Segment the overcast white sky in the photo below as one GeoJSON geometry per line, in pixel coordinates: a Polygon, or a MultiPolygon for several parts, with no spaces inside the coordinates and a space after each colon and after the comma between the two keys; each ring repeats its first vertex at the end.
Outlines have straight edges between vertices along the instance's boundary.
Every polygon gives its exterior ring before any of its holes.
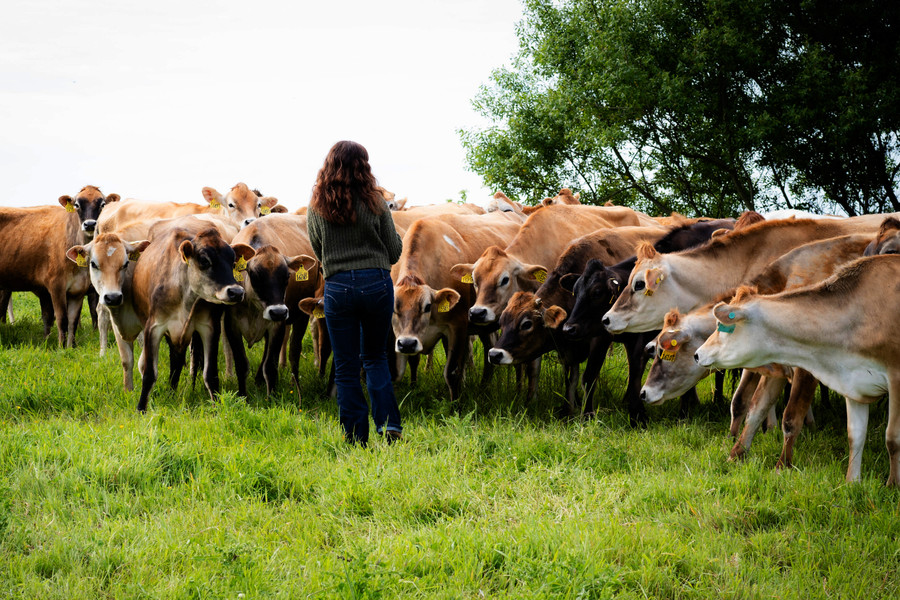
{"type": "Polygon", "coordinates": [[[223,192],[241,180],[293,209],[306,203],[317,171],[332,143],[350,138],[367,146],[374,173],[382,185],[417,204],[445,201],[466,188],[472,200],[489,194],[476,175],[466,171],[457,129],[481,123],[469,104],[480,84],[487,83],[492,70],[509,62],[517,48],[514,28],[522,13],[520,0],[331,0],[327,2],[150,0],[5,0],[0,8],[5,33],[0,38],[0,175],[6,187],[0,203],[7,206],[50,204],[90,183],[105,192],[149,200],[202,201],[201,188],[209,185],[223,192]]]}

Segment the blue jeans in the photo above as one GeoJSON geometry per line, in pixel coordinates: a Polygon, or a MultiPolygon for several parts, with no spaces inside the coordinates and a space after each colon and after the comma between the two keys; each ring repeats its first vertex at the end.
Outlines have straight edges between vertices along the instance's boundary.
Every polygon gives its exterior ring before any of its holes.
{"type": "Polygon", "coordinates": [[[362,269],[336,273],[325,280],[324,310],[327,328],[332,345],[340,420],[347,440],[365,445],[368,439],[369,428],[368,409],[360,381],[360,367],[364,369],[376,430],[402,431],[400,416],[388,365],[386,347],[393,312],[394,294],[390,272],[382,269],[362,269]]]}

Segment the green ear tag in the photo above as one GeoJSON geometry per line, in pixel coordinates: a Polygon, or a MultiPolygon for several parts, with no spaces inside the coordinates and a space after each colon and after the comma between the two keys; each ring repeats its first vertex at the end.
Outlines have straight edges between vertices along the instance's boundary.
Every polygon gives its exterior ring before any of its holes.
{"type": "Polygon", "coordinates": [[[730,312],[728,315],[729,319],[733,319],[735,318],[735,314],[734,312],[730,312]]]}
{"type": "Polygon", "coordinates": [[[443,313],[449,312],[450,310],[450,305],[449,300],[444,299],[438,306],[438,312],[443,313]]]}
{"type": "Polygon", "coordinates": [[[735,328],[734,324],[730,325],[726,325],[722,323],[718,323],[717,327],[717,331],[725,333],[730,333],[734,332],[735,328]]]}
{"type": "Polygon", "coordinates": [[[466,283],[472,284],[475,282],[471,273],[467,273],[462,276],[461,281],[461,282],[466,283]]]}
{"type": "Polygon", "coordinates": [[[299,282],[300,281],[307,281],[309,278],[309,272],[301,265],[298,269],[295,274],[295,280],[299,282]]]}

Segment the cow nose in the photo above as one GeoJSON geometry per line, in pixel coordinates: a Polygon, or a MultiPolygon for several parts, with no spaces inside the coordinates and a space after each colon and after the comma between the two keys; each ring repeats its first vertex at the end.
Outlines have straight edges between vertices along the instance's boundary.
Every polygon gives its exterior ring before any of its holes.
{"type": "Polygon", "coordinates": [[[503,358],[503,354],[501,350],[494,349],[492,348],[489,352],[488,357],[491,364],[497,365],[501,364],[502,358],[503,358]]]}
{"type": "Polygon", "coordinates": [[[105,293],[103,297],[103,304],[107,306],[118,306],[122,304],[123,298],[123,294],[116,292],[109,293],[105,293]]]}
{"type": "Polygon", "coordinates": [[[603,327],[608,327],[610,323],[610,319],[607,315],[607,317],[604,317],[601,322],[605,326],[603,327]]]}
{"type": "Polygon", "coordinates": [[[283,321],[287,318],[288,314],[288,308],[283,305],[278,306],[272,306],[268,308],[269,317],[273,321],[283,321]]]}
{"type": "Polygon", "coordinates": [[[243,299],[244,291],[242,287],[237,285],[229,286],[226,291],[226,295],[229,302],[239,302],[243,299]]]}
{"type": "Polygon", "coordinates": [[[242,224],[242,228],[247,226],[256,220],[255,218],[248,218],[244,220],[242,224]]]}
{"type": "Polygon", "coordinates": [[[474,307],[469,310],[469,319],[474,322],[483,322],[486,320],[487,312],[487,308],[478,307],[474,307]]]}
{"type": "Polygon", "coordinates": [[[415,352],[416,347],[416,343],[415,339],[409,338],[399,338],[396,343],[397,351],[404,354],[410,354],[415,352]]]}
{"type": "Polygon", "coordinates": [[[97,222],[96,220],[87,220],[82,223],[82,229],[87,232],[92,232],[95,230],[97,222]]]}
{"type": "Polygon", "coordinates": [[[700,364],[699,355],[698,351],[697,353],[696,351],[693,356],[693,357],[695,361],[698,365],[700,364]]]}
{"type": "Polygon", "coordinates": [[[642,389],[640,392],[640,399],[642,402],[646,402],[647,398],[647,396],[646,391],[642,389]]]}
{"type": "Polygon", "coordinates": [[[570,323],[565,323],[562,328],[563,334],[570,337],[578,337],[579,329],[578,325],[570,323]]]}

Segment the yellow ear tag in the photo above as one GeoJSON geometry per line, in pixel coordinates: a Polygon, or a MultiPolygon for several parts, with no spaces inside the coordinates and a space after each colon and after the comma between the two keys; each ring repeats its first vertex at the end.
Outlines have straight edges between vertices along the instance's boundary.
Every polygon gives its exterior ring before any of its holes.
{"type": "Polygon", "coordinates": [[[309,272],[301,265],[296,272],[295,276],[295,280],[299,282],[300,281],[307,281],[309,278],[309,272]]]}
{"type": "Polygon", "coordinates": [[[87,256],[82,254],[78,254],[77,256],[76,254],[76,262],[77,266],[82,267],[87,267],[88,265],[88,261],[87,256]]]}
{"type": "Polygon", "coordinates": [[[319,307],[316,307],[313,312],[313,317],[320,319],[325,317],[325,314],[323,309],[319,307]]]}
{"type": "Polygon", "coordinates": [[[67,202],[65,209],[68,212],[75,212],[75,210],[76,210],[74,206],[71,202],[67,202]]]}
{"type": "Polygon", "coordinates": [[[645,289],[644,294],[646,296],[653,296],[654,292],[653,291],[649,289],[645,289]]]}
{"type": "Polygon", "coordinates": [[[141,253],[138,251],[133,251],[129,253],[128,254],[128,259],[131,261],[136,261],[140,259],[141,253]]]}
{"type": "Polygon", "coordinates": [[[239,282],[243,282],[244,278],[243,272],[242,272],[235,268],[234,270],[233,268],[233,274],[235,281],[239,282]]]}
{"type": "Polygon", "coordinates": [[[242,256],[240,256],[236,263],[235,268],[235,270],[240,271],[245,271],[247,268],[247,263],[246,259],[242,256]]]}
{"type": "Polygon", "coordinates": [[[546,270],[542,269],[534,273],[534,279],[541,283],[545,282],[548,274],[546,270]]]}
{"type": "Polygon", "coordinates": [[[467,273],[462,276],[461,281],[461,282],[466,283],[472,284],[475,282],[471,273],[467,273]]]}
{"type": "Polygon", "coordinates": [[[219,200],[212,198],[209,202],[210,207],[213,209],[217,209],[221,208],[222,205],[217,201],[219,200]]]}
{"type": "Polygon", "coordinates": [[[662,351],[660,354],[660,358],[665,361],[670,362],[674,362],[676,358],[676,351],[662,351]]]}
{"type": "Polygon", "coordinates": [[[260,207],[260,214],[262,215],[266,215],[270,214],[271,210],[270,207],[264,205],[260,207]]]}
{"type": "Polygon", "coordinates": [[[450,310],[450,305],[449,300],[444,299],[438,306],[438,312],[442,313],[449,312],[450,310]]]}

